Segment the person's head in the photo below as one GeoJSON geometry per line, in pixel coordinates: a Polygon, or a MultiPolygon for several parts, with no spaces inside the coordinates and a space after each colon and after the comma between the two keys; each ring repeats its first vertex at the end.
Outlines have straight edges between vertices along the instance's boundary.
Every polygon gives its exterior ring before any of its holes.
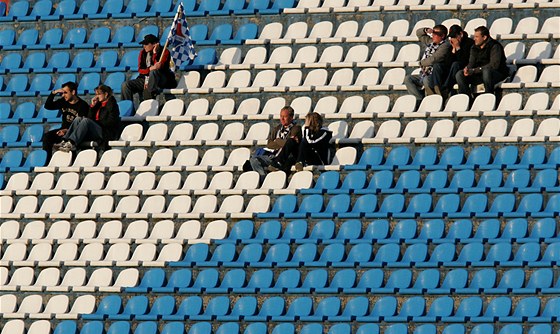
{"type": "Polygon", "coordinates": [[[438,44],[442,42],[442,41],[446,39],[448,30],[447,29],[444,25],[435,25],[432,29],[432,39],[434,43],[438,44]]]}
{"type": "Polygon", "coordinates": [[[147,34],[144,38],[140,43],[142,46],[143,44],[143,49],[147,52],[151,52],[158,43],[159,45],[159,41],[158,39],[155,35],[151,34],[147,34]]]}
{"type": "Polygon", "coordinates": [[[474,35],[473,40],[474,38],[474,43],[476,46],[480,46],[487,42],[490,36],[490,33],[488,28],[484,26],[479,26],[479,27],[475,29],[474,35]]]}
{"type": "Polygon", "coordinates": [[[323,119],[320,114],[319,114],[315,112],[311,112],[306,115],[305,121],[305,125],[309,128],[311,132],[318,132],[321,128],[323,124],[323,119]]]}
{"type": "Polygon", "coordinates": [[[294,118],[294,113],[295,113],[293,108],[289,106],[286,106],[282,108],[280,112],[280,121],[282,125],[283,126],[287,126],[292,123],[292,122],[294,118]]]}
{"type": "Polygon", "coordinates": [[[462,40],[463,36],[463,32],[462,28],[458,25],[452,25],[449,30],[449,32],[448,36],[450,40],[453,39],[457,40],[460,43],[462,40]]]}
{"type": "Polygon", "coordinates": [[[64,83],[61,88],[63,92],[62,93],[63,98],[67,101],[72,101],[76,99],[77,99],[77,84],[74,82],[71,81],[64,83]]]}
{"type": "Polygon", "coordinates": [[[109,99],[113,94],[113,90],[109,86],[102,84],[95,88],[95,95],[98,99],[99,102],[103,102],[109,99]]]}

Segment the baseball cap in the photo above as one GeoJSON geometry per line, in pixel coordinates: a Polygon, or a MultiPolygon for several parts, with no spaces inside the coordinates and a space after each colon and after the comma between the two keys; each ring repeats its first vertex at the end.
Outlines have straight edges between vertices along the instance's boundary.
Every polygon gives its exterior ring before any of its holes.
{"type": "Polygon", "coordinates": [[[457,36],[461,35],[463,30],[462,29],[459,25],[452,25],[449,30],[449,32],[448,37],[453,38],[457,37],[457,36]]]}
{"type": "Polygon", "coordinates": [[[151,34],[148,34],[144,36],[144,38],[139,44],[143,45],[150,44],[154,44],[159,42],[159,40],[155,35],[151,34]]]}

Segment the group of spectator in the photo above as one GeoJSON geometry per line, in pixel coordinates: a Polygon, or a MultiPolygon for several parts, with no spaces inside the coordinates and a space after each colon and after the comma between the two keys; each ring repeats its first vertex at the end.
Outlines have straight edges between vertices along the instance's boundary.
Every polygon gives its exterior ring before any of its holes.
{"type": "Polygon", "coordinates": [[[409,93],[414,95],[419,102],[424,96],[439,94],[445,99],[451,94],[455,93],[454,88],[456,83],[458,87],[456,93],[466,94],[472,97],[478,84],[484,84],[485,93],[494,93],[494,86],[509,76],[509,69],[506,64],[506,59],[503,46],[491,37],[488,27],[482,26],[475,29],[473,39],[458,25],[451,26],[449,30],[443,25],[437,25],[432,28],[420,28],[416,32],[421,44],[426,46],[420,62],[420,74],[406,76],[404,82],[409,93]]]}

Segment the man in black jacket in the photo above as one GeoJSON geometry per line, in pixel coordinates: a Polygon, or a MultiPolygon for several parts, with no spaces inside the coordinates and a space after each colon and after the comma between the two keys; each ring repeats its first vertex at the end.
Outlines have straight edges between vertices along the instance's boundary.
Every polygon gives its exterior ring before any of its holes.
{"type": "Polygon", "coordinates": [[[90,108],[86,102],[76,95],[77,85],[75,82],[67,82],[62,85],[62,88],[52,91],[50,95],[48,96],[44,106],[48,110],[61,110],[62,116],[62,124],[60,128],[49,131],[43,136],[43,148],[47,153],[47,161],[49,161],[52,155],[53,146],[63,141],[63,137],[76,117],[86,117],[90,108]],[[55,101],[54,99],[59,93],[63,97],[55,101]]]}
{"type": "Polygon", "coordinates": [[[456,82],[456,74],[469,64],[470,52],[474,42],[462,28],[458,25],[454,25],[450,27],[448,36],[451,47],[451,65],[449,68],[449,73],[445,75],[446,70],[442,64],[434,64],[433,71],[433,79],[435,88],[439,87],[441,95],[446,99],[456,82]]]}
{"type": "Polygon", "coordinates": [[[64,136],[64,142],[57,148],[61,151],[68,152],[73,151],[83,142],[87,140],[100,142],[100,146],[105,147],[108,141],[114,139],[117,134],[120,127],[120,121],[119,108],[116,100],[112,94],[112,89],[108,86],[102,84],[95,89],[95,96],[92,101],[87,117],[77,117],[72,123],[64,136]]]}
{"type": "Polygon", "coordinates": [[[474,45],[471,50],[468,65],[461,71],[456,74],[456,80],[459,88],[458,92],[472,97],[471,85],[476,85],[483,82],[486,93],[494,93],[494,86],[499,82],[505,79],[509,76],[509,70],[506,64],[506,59],[503,46],[498,42],[491,38],[488,28],[483,25],[475,29],[474,38],[474,45]]]}

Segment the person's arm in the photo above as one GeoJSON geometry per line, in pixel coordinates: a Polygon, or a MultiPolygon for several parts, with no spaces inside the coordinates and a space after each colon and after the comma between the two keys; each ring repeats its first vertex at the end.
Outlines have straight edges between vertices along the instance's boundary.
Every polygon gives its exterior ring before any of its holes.
{"type": "Polygon", "coordinates": [[[50,110],[56,110],[61,109],[61,107],[60,103],[61,99],[60,99],[56,101],[54,99],[60,92],[61,94],[61,90],[53,90],[49,95],[46,100],[44,105],[45,109],[50,110]]]}
{"type": "Polygon", "coordinates": [[[138,72],[142,75],[148,75],[150,71],[147,67],[146,69],[145,59],[144,61],[143,56],[144,53],[142,49],[139,53],[138,60],[138,72]]]}
{"type": "Polygon", "coordinates": [[[424,27],[425,28],[421,28],[417,29],[416,34],[421,44],[428,45],[433,42],[431,36],[428,35],[429,32],[430,34],[432,30],[433,29],[424,27]]]}
{"type": "Polygon", "coordinates": [[[451,54],[451,46],[448,42],[444,42],[444,43],[437,48],[437,49],[431,56],[424,59],[420,61],[420,65],[423,66],[430,66],[434,64],[439,63],[446,62],[449,58],[451,54]]]}

